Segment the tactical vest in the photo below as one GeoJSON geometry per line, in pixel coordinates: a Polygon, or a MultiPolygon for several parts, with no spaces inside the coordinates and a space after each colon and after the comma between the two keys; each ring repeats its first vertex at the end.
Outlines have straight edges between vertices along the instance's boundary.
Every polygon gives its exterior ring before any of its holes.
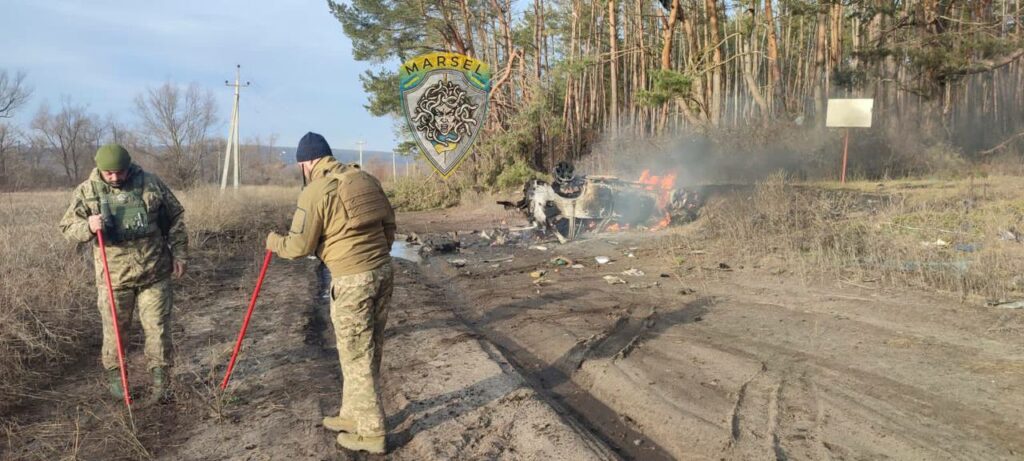
{"type": "Polygon", "coordinates": [[[92,186],[99,202],[100,212],[104,220],[104,231],[106,239],[113,243],[123,242],[151,236],[160,231],[157,223],[150,219],[148,207],[142,195],[145,189],[143,174],[140,172],[132,177],[127,187],[117,192],[112,191],[109,185],[100,181],[93,181],[92,186]]]}
{"type": "Polygon", "coordinates": [[[385,196],[377,181],[370,175],[357,167],[350,167],[338,172],[329,173],[329,176],[337,181],[337,193],[345,209],[347,216],[347,228],[359,229],[368,224],[375,224],[385,219],[390,208],[385,196]]]}

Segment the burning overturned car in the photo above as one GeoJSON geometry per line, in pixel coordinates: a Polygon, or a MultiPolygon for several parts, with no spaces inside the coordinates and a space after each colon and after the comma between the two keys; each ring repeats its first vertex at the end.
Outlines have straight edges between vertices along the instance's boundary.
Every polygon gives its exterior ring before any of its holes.
{"type": "Polygon", "coordinates": [[[652,175],[646,169],[637,181],[627,181],[612,176],[576,175],[571,164],[562,161],[556,166],[551,184],[538,180],[532,180],[525,184],[522,199],[516,202],[498,201],[507,209],[517,209],[523,212],[534,227],[540,227],[553,233],[562,242],[573,240],[583,231],[601,232],[607,230],[637,228],[660,229],[674,223],[683,223],[693,221],[705,200],[701,192],[674,187],[676,174],[652,175]]]}

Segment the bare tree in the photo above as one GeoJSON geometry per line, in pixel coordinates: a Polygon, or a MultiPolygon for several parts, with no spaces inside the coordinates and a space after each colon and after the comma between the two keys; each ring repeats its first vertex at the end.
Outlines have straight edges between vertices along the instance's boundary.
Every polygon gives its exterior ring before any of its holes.
{"type": "Polygon", "coordinates": [[[16,144],[20,138],[20,134],[17,128],[3,121],[0,125],[0,186],[6,186],[9,182],[10,155],[15,149],[16,144]]]}
{"type": "Polygon", "coordinates": [[[24,72],[18,72],[15,76],[10,76],[6,70],[0,71],[0,118],[10,118],[16,110],[27,102],[31,95],[32,91],[24,82],[25,76],[24,72]]]}
{"type": "MultiPolygon", "coordinates": [[[[0,74],[0,118],[10,118],[18,108],[25,104],[31,95],[32,90],[24,83],[25,76],[24,72],[19,72],[12,78],[4,69],[0,74]]],[[[0,185],[6,185],[9,181],[8,177],[9,159],[10,155],[21,136],[20,131],[14,126],[4,121],[0,126],[0,185]]]]}
{"type": "Polygon", "coordinates": [[[81,179],[89,164],[88,158],[97,148],[104,128],[96,115],[88,113],[86,106],[73,104],[69,97],[63,97],[61,111],[51,114],[47,104],[42,104],[31,124],[32,128],[39,134],[41,143],[53,153],[64,170],[69,185],[73,184],[81,179]]]}
{"type": "Polygon", "coordinates": [[[116,143],[126,146],[133,140],[133,134],[131,131],[125,124],[118,120],[114,114],[108,113],[103,120],[105,133],[104,138],[104,142],[116,143]]]}
{"type": "Polygon", "coordinates": [[[145,93],[135,97],[136,110],[142,125],[142,135],[146,136],[153,149],[153,154],[162,164],[171,182],[184,187],[192,186],[201,176],[201,172],[205,157],[210,153],[207,142],[210,129],[217,121],[216,108],[213,96],[210,92],[201,90],[198,85],[192,84],[185,89],[168,82],[157,88],[148,89],[145,93]]]}

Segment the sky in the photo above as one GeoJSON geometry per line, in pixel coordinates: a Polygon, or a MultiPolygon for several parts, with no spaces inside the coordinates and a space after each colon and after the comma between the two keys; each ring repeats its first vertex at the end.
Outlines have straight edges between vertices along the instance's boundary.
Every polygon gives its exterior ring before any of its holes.
{"type": "Polygon", "coordinates": [[[184,86],[193,82],[212,92],[218,104],[219,123],[213,132],[227,136],[233,92],[223,81],[235,79],[235,64],[241,64],[242,80],[253,84],[241,91],[240,134],[243,144],[250,136],[278,134],[277,145],[294,146],[306,131],[321,132],[335,149],[355,149],[358,140],[365,140],[365,149],[389,151],[396,145],[392,119],[375,117],[365,111],[366,97],[358,77],[369,65],[352,60],[351,43],[323,0],[255,1],[233,0],[118,1],[110,0],[0,0],[3,22],[0,32],[0,70],[27,72],[26,80],[34,90],[31,101],[17,113],[16,121],[25,127],[43,101],[56,109],[64,95],[103,117],[111,114],[122,123],[135,124],[134,97],[167,81],[184,86]]]}

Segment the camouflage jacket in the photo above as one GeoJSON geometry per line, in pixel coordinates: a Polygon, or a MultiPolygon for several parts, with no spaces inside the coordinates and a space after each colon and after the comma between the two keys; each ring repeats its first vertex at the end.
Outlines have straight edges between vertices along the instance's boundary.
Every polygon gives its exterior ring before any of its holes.
{"type": "Polygon", "coordinates": [[[95,168],[87,179],[74,190],[71,204],[59,224],[61,231],[70,242],[93,242],[94,249],[93,253],[97,285],[104,285],[101,258],[96,237],[89,229],[87,218],[92,215],[101,214],[100,198],[105,195],[115,201],[128,195],[140,194],[146,213],[136,219],[149,225],[140,227],[139,236],[130,240],[120,241],[105,233],[106,252],[112,284],[116,287],[135,287],[148,285],[169,276],[172,270],[172,260],[187,262],[187,234],[184,221],[184,209],[171,191],[157,176],[145,172],[133,163],[129,168],[129,175],[121,188],[116,188],[104,182],[95,168]]]}
{"type": "Polygon", "coordinates": [[[268,237],[267,247],[280,257],[292,259],[315,253],[327,266],[334,277],[359,273],[375,269],[391,261],[390,250],[395,237],[396,226],[395,213],[378,180],[371,175],[360,170],[358,166],[342,164],[331,157],[325,157],[316,163],[310,175],[311,181],[299,196],[296,210],[287,237],[274,234],[268,237]]]}

